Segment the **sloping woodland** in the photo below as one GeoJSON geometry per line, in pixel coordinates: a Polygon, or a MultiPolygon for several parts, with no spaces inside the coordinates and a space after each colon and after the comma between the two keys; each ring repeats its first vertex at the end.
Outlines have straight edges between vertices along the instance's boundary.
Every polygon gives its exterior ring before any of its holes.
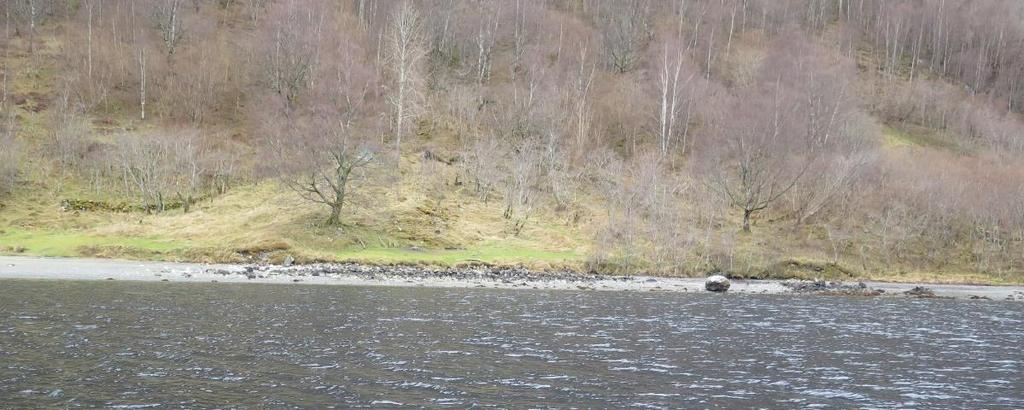
{"type": "Polygon", "coordinates": [[[870,277],[907,280],[1024,282],[1024,3],[1012,0],[423,0],[8,0],[4,4],[0,148],[0,251],[48,254],[215,260],[293,254],[306,259],[449,263],[484,261],[608,271],[691,275],[722,269],[738,276],[870,277]]]}

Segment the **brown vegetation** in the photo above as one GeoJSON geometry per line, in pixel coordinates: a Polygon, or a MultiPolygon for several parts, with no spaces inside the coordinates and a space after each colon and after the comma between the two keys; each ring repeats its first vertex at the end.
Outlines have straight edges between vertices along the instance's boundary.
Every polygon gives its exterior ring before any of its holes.
{"type": "Polygon", "coordinates": [[[352,192],[374,185],[394,185],[377,201],[405,201],[401,181],[414,180],[437,209],[456,195],[501,204],[506,236],[517,237],[540,215],[552,215],[570,226],[588,226],[591,266],[604,270],[654,270],[679,274],[721,269],[753,275],[808,263],[788,263],[791,249],[814,255],[836,271],[969,269],[980,273],[1024,271],[1024,8],[1012,0],[885,1],[755,0],[654,1],[642,0],[327,1],[11,0],[5,3],[0,194],[27,180],[28,161],[41,170],[31,174],[59,192],[66,182],[137,203],[133,211],[166,212],[172,202],[187,212],[202,198],[215,198],[235,186],[274,178],[303,198],[324,205],[329,225],[343,225],[352,192]],[[55,85],[20,84],[41,67],[54,69],[55,85]],[[915,139],[912,144],[892,144],[882,130],[900,130],[915,139]],[[736,266],[740,253],[755,254],[761,266],[736,266]],[[750,237],[759,230],[772,232],[775,244],[750,237]],[[412,171],[401,164],[411,158],[418,162],[412,171]]]}

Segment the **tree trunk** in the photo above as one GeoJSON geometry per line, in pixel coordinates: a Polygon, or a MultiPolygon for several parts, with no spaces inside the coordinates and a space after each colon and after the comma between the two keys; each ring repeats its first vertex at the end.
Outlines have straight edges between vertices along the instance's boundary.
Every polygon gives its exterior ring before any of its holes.
{"type": "Polygon", "coordinates": [[[753,211],[749,210],[744,210],[743,219],[743,224],[742,228],[743,232],[750,232],[750,218],[753,211]]]}
{"type": "Polygon", "coordinates": [[[334,204],[330,204],[331,209],[331,213],[329,217],[326,222],[327,225],[334,226],[340,224],[340,217],[342,206],[341,202],[334,204]]]}

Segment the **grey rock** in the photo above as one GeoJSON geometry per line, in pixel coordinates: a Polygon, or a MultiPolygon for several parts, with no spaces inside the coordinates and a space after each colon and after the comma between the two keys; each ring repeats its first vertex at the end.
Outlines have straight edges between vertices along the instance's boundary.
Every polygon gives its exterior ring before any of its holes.
{"type": "Polygon", "coordinates": [[[720,275],[714,275],[707,278],[705,282],[705,288],[707,291],[718,292],[723,292],[727,291],[731,287],[731,283],[727,277],[720,275]]]}
{"type": "Polygon", "coordinates": [[[290,267],[291,266],[295,263],[295,258],[290,255],[289,255],[284,258],[282,265],[286,267],[290,267]]]}
{"type": "Polygon", "coordinates": [[[936,296],[933,290],[929,288],[922,286],[916,286],[911,289],[904,292],[904,294],[909,296],[921,298],[933,298],[936,296]]]}

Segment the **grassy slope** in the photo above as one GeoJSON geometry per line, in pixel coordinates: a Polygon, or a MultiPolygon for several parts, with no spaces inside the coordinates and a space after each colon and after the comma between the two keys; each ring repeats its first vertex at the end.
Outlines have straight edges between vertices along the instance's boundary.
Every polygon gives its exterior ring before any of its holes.
{"type": "MultiPolygon", "coordinates": [[[[54,62],[57,44],[50,39],[35,60],[16,52],[8,62],[16,74],[12,82],[13,94],[29,96],[19,110],[20,137],[31,147],[24,168],[27,183],[3,201],[0,210],[0,252],[50,256],[91,256],[142,259],[208,261],[244,261],[260,254],[275,262],[290,254],[301,260],[349,260],[378,263],[423,263],[446,265],[473,262],[528,265],[535,268],[582,267],[591,250],[595,229],[603,223],[599,203],[580,200],[581,221],[548,211],[540,211],[519,235],[510,235],[498,198],[485,203],[453,183],[455,168],[443,165],[434,180],[424,180],[416,148],[437,149],[454,146],[452,133],[434,129],[420,136],[422,147],[409,147],[396,188],[386,183],[362,187],[346,211],[345,224],[337,229],[320,226],[325,210],[301,201],[292,193],[272,182],[237,187],[226,194],[198,204],[188,215],[175,210],[159,215],[127,214],[104,212],[60,212],[58,205],[63,198],[117,200],[87,191],[83,182],[67,180],[58,188],[51,164],[38,160],[40,147],[47,136],[47,109],[37,109],[54,95],[54,62]]],[[[731,242],[729,260],[716,266],[739,274],[815,278],[977,283],[1024,283],[1020,276],[1003,277],[954,268],[941,272],[905,272],[885,266],[877,254],[857,259],[843,258],[840,267],[828,265],[830,244],[822,230],[810,228],[795,230],[790,226],[755,221],[754,233],[744,235],[729,228],[739,226],[739,215],[729,211],[723,225],[713,233],[715,243],[731,242]]],[[[892,149],[950,149],[940,137],[913,129],[886,127],[885,144],[892,149]]],[[[135,123],[126,117],[105,115],[106,124],[97,133],[108,133],[119,128],[108,122],[135,123]]],[[[160,124],[152,122],[131,127],[158,128],[160,124]]]]}
{"type": "Polygon", "coordinates": [[[171,211],[158,215],[126,214],[107,212],[61,212],[58,206],[61,195],[25,189],[15,194],[0,213],[0,251],[50,256],[98,256],[172,260],[243,261],[245,255],[265,253],[272,259],[292,255],[302,260],[349,260],[385,263],[420,263],[451,264],[474,261],[494,263],[528,263],[537,267],[544,267],[579,264],[586,252],[581,232],[543,218],[516,237],[508,234],[497,204],[487,205],[471,199],[450,200],[455,211],[443,216],[432,215],[432,206],[413,192],[403,194],[404,201],[396,200],[394,194],[374,195],[374,206],[354,204],[345,225],[336,228],[320,226],[324,210],[302,202],[272,181],[253,186],[239,187],[226,195],[199,204],[189,213],[171,211]]]}

